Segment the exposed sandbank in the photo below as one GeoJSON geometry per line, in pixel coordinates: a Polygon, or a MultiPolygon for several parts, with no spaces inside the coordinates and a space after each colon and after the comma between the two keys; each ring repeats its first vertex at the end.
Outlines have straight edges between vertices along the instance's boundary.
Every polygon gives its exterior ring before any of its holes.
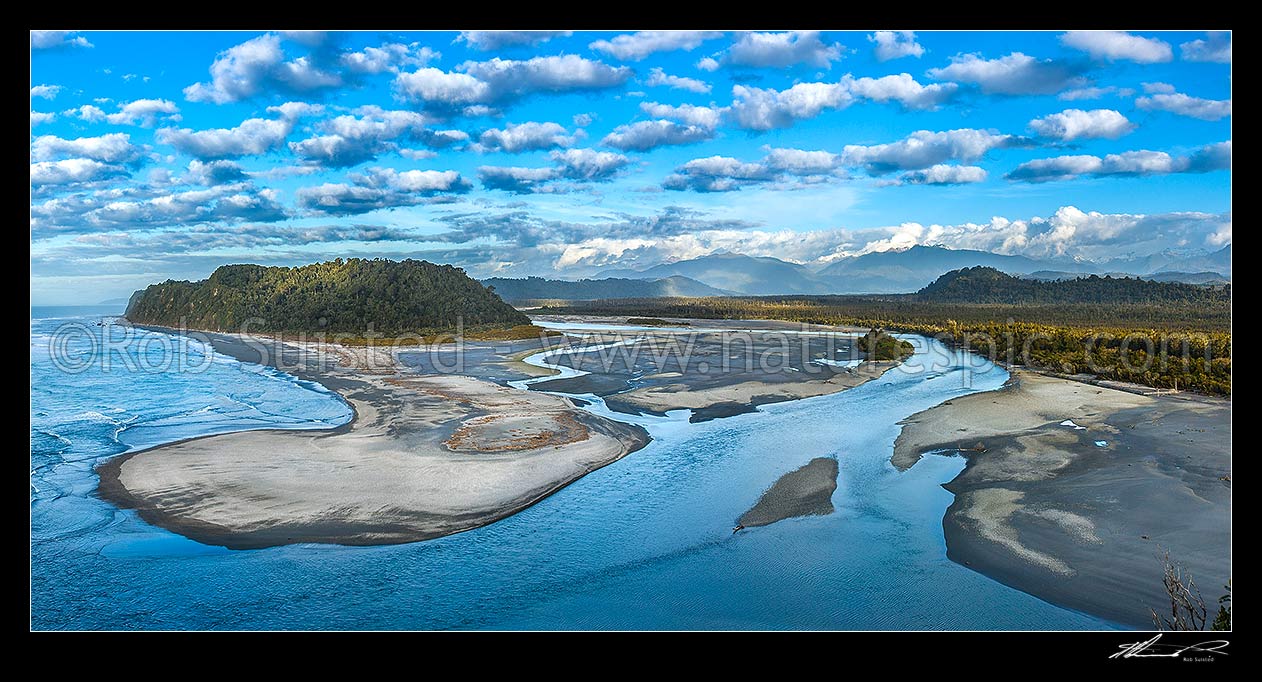
{"type": "Polygon", "coordinates": [[[666,384],[629,390],[605,400],[612,409],[660,414],[673,410],[685,408],[693,410],[692,422],[698,422],[753,411],[759,405],[795,400],[829,394],[856,387],[878,377],[899,364],[892,362],[864,362],[849,371],[833,373],[825,378],[793,380],[767,381],[749,380],[731,384],[701,387],[692,387],[686,375],[666,384]]]}
{"type": "MultiPolygon", "coordinates": [[[[862,355],[854,345],[856,328],[761,320],[688,320],[688,328],[622,332],[595,329],[574,331],[585,338],[576,348],[592,347],[590,352],[558,353],[549,360],[588,371],[582,376],[562,378],[531,385],[536,390],[600,394],[611,409],[626,413],[663,414],[672,410],[691,409],[691,421],[698,422],[753,411],[760,405],[831,394],[863,384],[899,364],[894,362],[860,362],[862,355]],[[855,362],[858,367],[844,367],[845,362],[855,362]]],[[[564,323],[624,325],[626,319],[591,316],[540,317],[536,319],[564,323]]]]}
{"type": "Polygon", "coordinates": [[[754,506],[740,517],[738,524],[747,528],[768,525],[784,519],[803,516],[831,514],[834,510],[831,499],[837,487],[838,461],[827,456],[814,459],[799,469],[786,473],[765,492],[754,506]]]}
{"type": "MultiPolygon", "coordinates": [[[[305,542],[363,545],[401,543],[441,536],[481,526],[521,510],[580,477],[644,446],[649,439],[643,429],[586,413],[562,397],[516,390],[467,376],[410,374],[380,369],[371,372],[345,367],[314,369],[310,358],[290,357],[286,369],[335,389],[356,411],[352,422],[336,429],[320,431],[252,431],[197,438],[122,455],[99,466],[101,496],[124,507],[135,508],[147,521],[209,544],[248,548],[305,542]]],[[[215,335],[216,348],[250,361],[272,363],[244,340],[215,335]]]]}
{"type": "Polygon", "coordinates": [[[956,398],[906,419],[891,460],[900,470],[912,466],[925,452],[957,451],[969,460],[965,470],[945,487],[957,496],[943,519],[949,557],[1007,584],[1053,602],[1136,627],[1151,627],[1149,608],[1168,608],[1158,555],[1164,549],[1192,573],[1212,611],[1230,572],[1230,401],[1191,395],[1145,396],[1014,369],[1011,381],[1000,390],[956,398]]]}

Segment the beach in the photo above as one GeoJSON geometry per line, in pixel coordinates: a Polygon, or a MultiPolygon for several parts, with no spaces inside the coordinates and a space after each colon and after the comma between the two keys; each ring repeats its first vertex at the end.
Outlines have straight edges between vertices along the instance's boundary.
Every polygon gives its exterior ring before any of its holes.
{"type": "Polygon", "coordinates": [[[1230,575],[1231,421],[1230,401],[1188,394],[1146,396],[1016,369],[1003,389],[956,398],[905,419],[891,459],[896,468],[908,469],[925,453],[957,453],[968,459],[966,469],[945,487],[957,496],[943,520],[949,558],[1000,581],[1060,605],[1098,615],[1133,627],[1152,628],[1150,609],[1169,610],[1169,599],[1162,586],[1162,553],[1191,573],[1212,613],[1230,575]]]}
{"type": "Polygon", "coordinates": [[[466,375],[415,375],[390,366],[356,367],[356,351],[304,353],[294,345],[270,345],[270,355],[254,340],[217,334],[210,337],[216,349],[248,361],[280,365],[335,391],[355,409],[352,421],[336,429],[317,431],[261,430],[197,438],[121,455],[99,466],[101,496],[125,508],[135,508],[145,520],[205,543],[241,549],[307,542],[360,545],[402,543],[442,536],[485,525],[525,508],[580,477],[644,446],[649,439],[642,428],[605,419],[581,410],[562,397],[513,389],[466,375]]]}

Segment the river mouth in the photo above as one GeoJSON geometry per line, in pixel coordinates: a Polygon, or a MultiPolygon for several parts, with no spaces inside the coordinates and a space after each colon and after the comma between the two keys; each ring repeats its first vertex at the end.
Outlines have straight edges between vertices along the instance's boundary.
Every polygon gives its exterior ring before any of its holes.
{"type": "MultiPolygon", "coordinates": [[[[375,547],[296,545],[238,552],[207,548],[147,524],[93,497],[91,468],[60,469],[61,497],[33,502],[32,611],[35,628],[340,629],[1108,629],[1104,621],[1048,604],[953,563],[947,558],[941,519],[953,496],[941,487],[963,468],[961,458],[930,456],[901,474],[888,463],[900,419],[955,396],[1000,387],[1007,373],[993,368],[969,368],[972,359],[925,341],[905,372],[895,371],[840,393],[760,406],[753,412],[693,424],[685,411],[631,415],[610,409],[601,395],[575,394],[592,413],[645,426],[654,440],[638,452],[589,474],[532,507],[483,528],[425,542],[375,547]],[[832,514],[789,519],[734,535],[731,526],[779,476],[820,457],[836,457],[839,470],[832,514]],[[58,520],[100,518],[88,531],[81,522],[62,533],[58,520]]],[[[94,451],[81,439],[61,456],[90,460],[94,451]]],[[[154,380],[149,398],[159,398],[163,380],[154,380]]],[[[195,386],[168,387],[188,395],[195,386]]],[[[50,395],[35,400],[51,410],[50,395]]]]}

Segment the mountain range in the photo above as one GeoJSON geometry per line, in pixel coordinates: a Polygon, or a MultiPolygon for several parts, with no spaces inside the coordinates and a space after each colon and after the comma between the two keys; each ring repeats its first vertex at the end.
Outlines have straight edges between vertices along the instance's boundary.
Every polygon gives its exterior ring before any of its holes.
{"type": "Polygon", "coordinates": [[[733,253],[721,253],[688,260],[660,264],[641,271],[618,269],[602,271],[599,276],[638,279],[653,279],[676,276],[687,277],[713,287],[749,295],[798,294],[825,293],[827,285],[821,281],[805,266],[770,257],[756,257],[733,253]]]}
{"type": "Polygon", "coordinates": [[[703,285],[744,295],[904,293],[918,291],[946,272],[968,267],[985,266],[1013,275],[1034,277],[1038,279],[1062,279],[1092,275],[1138,276],[1159,281],[1186,281],[1190,283],[1213,283],[1220,279],[1229,282],[1231,269],[1231,245],[1222,249],[1211,253],[1181,253],[1168,251],[1136,258],[1120,258],[1097,262],[1068,259],[1042,259],[936,246],[914,246],[905,250],[877,252],[840,259],[818,270],[770,257],[756,257],[733,253],[723,253],[656,265],[645,270],[611,269],[599,272],[598,278],[641,279],[656,280],[682,276],[703,285]]]}
{"type": "Polygon", "coordinates": [[[657,279],[606,278],[597,280],[586,279],[574,281],[545,279],[539,277],[515,278],[493,278],[482,280],[483,285],[494,288],[495,293],[507,302],[544,299],[569,300],[674,297],[700,297],[733,295],[734,292],[716,288],[690,278],[676,275],[657,279]]]}

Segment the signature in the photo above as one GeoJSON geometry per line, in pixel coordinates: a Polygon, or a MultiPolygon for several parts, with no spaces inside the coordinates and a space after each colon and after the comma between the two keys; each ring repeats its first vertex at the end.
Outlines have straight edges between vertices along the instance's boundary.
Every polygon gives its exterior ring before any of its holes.
{"type": "Polygon", "coordinates": [[[1119,650],[1111,655],[1109,659],[1124,658],[1180,658],[1186,653],[1220,654],[1227,655],[1223,650],[1230,643],[1226,640],[1211,640],[1192,645],[1175,645],[1158,643],[1162,636],[1158,634],[1148,640],[1120,645],[1119,650]]]}

